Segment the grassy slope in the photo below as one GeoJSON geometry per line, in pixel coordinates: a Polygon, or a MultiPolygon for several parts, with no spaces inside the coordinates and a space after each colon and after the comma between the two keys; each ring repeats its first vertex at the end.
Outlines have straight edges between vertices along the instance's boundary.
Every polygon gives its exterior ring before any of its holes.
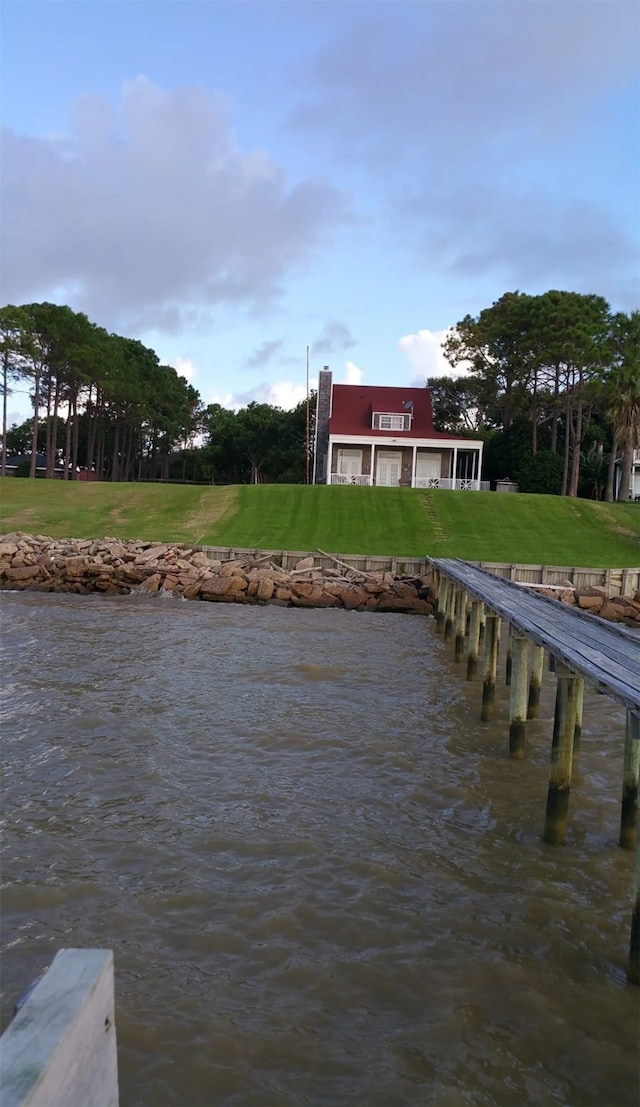
{"type": "Polygon", "coordinates": [[[319,547],[332,552],[417,556],[459,556],[468,559],[608,567],[640,565],[640,505],[630,504],[611,505],[552,497],[375,488],[268,486],[229,488],[124,484],[79,484],[6,478],[0,482],[0,528],[71,537],[112,536],[277,549],[314,550],[319,547]]]}
{"type": "Polygon", "coordinates": [[[212,528],[225,513],[234,511],[238,492],[233,488],[214,488],[176,485],[88,483],[5,478],[0,480],[0,529],[4,532],[15,530],[64,537],[105,537],[136,538],[161,541],[211,542],[212,528]]]}

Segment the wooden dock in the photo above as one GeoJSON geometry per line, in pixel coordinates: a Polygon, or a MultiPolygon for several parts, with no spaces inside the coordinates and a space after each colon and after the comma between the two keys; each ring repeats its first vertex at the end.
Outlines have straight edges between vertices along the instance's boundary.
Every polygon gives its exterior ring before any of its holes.
{"type": "Polygon", "coordinates": [[[436,628],[447,642],[453,640],[455,662],[467,661],[467,679],[474,679],[481,661],[483,668],[481,720],[492,719],[502,623],[509,625],[505,679],[510,688],[509,719],[509,754],[516,759],[525,757],[526,721],[537,716],[545,652],[556,677],[556,701],[551,756],[551,765],[543,839],[550,844],[562,844],[566,831],[574,751],[578,748],[581,733],[584,681],[626,708],[626,722],[619,845],[636,851],[636,882],[627,977],[629,981],[640,985],[640,849],[638,845],[638,784],[640,769],[640,635],[532,591],[459,559],[428,559],[434,574],[433,588],[436,599],[436,628]],[[480,655],[481,641],[485,641],[482,659],[480,655]]]}
{"type": "Polygon", "coordinates": [[[114,997],[113,951],[96,949],[65,949],[59,951],[45,974],[37,981],[18,1008],[14,1017],[0,1040],[0,1101],[3,1107],[117,1107],[119,1102],[114,997]]]}

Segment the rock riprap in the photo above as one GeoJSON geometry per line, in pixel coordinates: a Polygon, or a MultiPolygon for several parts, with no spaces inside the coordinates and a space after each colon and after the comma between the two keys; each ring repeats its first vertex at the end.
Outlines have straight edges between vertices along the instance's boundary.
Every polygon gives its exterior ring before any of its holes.
{"type": "MultiPolygon", "coordinates": [[[[430,576],[398,576],[382,571],[366,572],[348,568],[336,559],[335,568],[316,568],[313,556],[301,559],[293,570],[284,570],[268,556],[220,562],[194,546],[107,538],[99,540],[55,538],[18,532],[0,536],[0,589],[87,594],[95,592],[123,594],[134,592],[153,594],[163,592],[193,600],[315,608],[336,608],[431,615],[434,607],[430,576]]],[[[640,593],[633,598],[609,595],[606,588],[575,589],[568,585],[554,590],[537,587],[536,591],[560,602],[570,604],[609,621],[640,625],[640,593]]]]}
{"type": "Polygon", "coordinates": [[[339,566],[322,569],[316,568],[312,557],[301,559],[293,570],[285,571],[268,557],[220,562],[193,546],[107,538],[99,540],[61,539],[19,532],[0,536],[0,587],[6,589],[87,594],[96,592],[122,594],[137,592],[150,594],[164,592],[191,600],[316,608],[333,607],[351,610],[372,610],[427,615],[433,611],[429,577],[397,577],[388,572],[364,572],[339,566]]]}

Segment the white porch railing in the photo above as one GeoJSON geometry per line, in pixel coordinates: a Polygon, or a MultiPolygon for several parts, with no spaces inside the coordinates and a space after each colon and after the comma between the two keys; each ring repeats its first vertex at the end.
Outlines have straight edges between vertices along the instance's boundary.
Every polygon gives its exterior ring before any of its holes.
{"type": "MultiPolygon", "coordinates": [[[[469,478],[457,478],[429,477],[427,478],[416,478],[414,487],[422,489],[438,489],[453,490],[486,491],[490,490],[490,482],[469,478]]],[[[353,474],[331,473],[329,483],[337,485],[366,486],[373,484],[370,474],[353,474]]]]}
{"type": "Polygon", "coordinates": [[[469,478],[455,478],[429,477],[427,478],[416,478],[415,487],[426,489],[434,489],[455,490],[486,491],[490,490],[490,482],[469,478]]]}
{"type": "Polygon", "coordinates": [[[330,480],[330,484],[359,486],[371,484],[371,477],[367,474],[353,474],[331,473],[330,480]]]}

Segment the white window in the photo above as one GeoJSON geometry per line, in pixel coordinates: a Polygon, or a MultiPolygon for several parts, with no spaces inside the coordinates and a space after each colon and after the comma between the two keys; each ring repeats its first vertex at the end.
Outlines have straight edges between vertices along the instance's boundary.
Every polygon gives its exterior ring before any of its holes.
{"type": "Polygon", "coordinates": [[[398,431],[409,430],[411,425],[411,414],[374,413],[372,424],[374,429],[398,431]]]}
{"type": "Polygon", "coordinates": [[[416,479],[421,480],[427,480],[439,478],[441,474],[441,455],[438,453],[427,455],[418,455],[416,466],[416,479]]]}
{"type": "Polygon", "coordinates": [[[362,450],[358,449],[338,449],[337,473],[345,475],[360,475],[362,471],[362,450]]]}

